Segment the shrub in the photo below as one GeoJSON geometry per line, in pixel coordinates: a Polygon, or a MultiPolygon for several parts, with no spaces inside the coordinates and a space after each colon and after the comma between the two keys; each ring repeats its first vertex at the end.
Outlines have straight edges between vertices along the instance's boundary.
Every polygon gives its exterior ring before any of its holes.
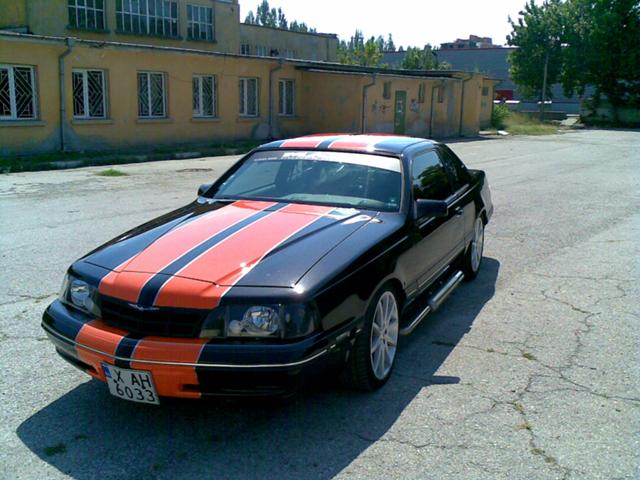
{"type": "Polygon", "coordinates": [[[491,121],[492,126],[497,129],[502,130],[506,128],[506,119],[512,114],[509,110],[506,105],[498,104],[500,105],[495,105],[493,111],[491,121]]]}

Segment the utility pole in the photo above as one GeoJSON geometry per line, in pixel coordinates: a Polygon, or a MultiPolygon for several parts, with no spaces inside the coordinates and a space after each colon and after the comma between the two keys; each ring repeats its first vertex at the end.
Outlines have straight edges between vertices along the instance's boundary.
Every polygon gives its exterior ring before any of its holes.
{"type": "Polygon", "coordinates": [[[543,84],[541,96],[540,117],[540,121],[543,122],[544,120],[544,113],[546,101],[547,79],[548,75],[548,71],[549,53],[547,49],[545,56],[545,61],[543,79],[543,84]]]}

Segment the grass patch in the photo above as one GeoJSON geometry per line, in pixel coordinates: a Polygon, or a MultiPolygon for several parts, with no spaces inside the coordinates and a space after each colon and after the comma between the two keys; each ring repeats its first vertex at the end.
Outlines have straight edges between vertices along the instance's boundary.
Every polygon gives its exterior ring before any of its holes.
{"type": "Polygon", "coordinates": [[[558,132],[558,126],[551,124],[542,122],[538,119],[532,116],[522,114],[511,111],[504,121],[506,131],[513,135],[533,135],[537,136],[554,134],[558,132]]]}
{"type": "Polygon", "coordinates": [[[104,170],[100,172],[97,172],[96,175],[106,177],[119,177],[128,176],[129,174],[125,172],[115,169],[111,168],[111,169],[104,170]]]}
{"type": "Polygon", "coordinates": [[[532,354],[528,352],[523,352],[522,355],[522,357],[526,359],[531,361],[535,361],[536,359],[536,357],[532,354]]]}
{"type": "Polygon", "coordinates": [[[546,453],[543,449],[539,448],[533,448],[532,447],[531,452],[533,455],[542,456],[544,459],[546,463],[553,464],[557,464],[557,459],[551,456],[546,454],[546,453]]]}
{"type": "Polygon", "coordinates": [[[12,173],[17,172],[55,170],[93,166],[106,166],[154,161],[235,155],[246,153],[267,141],[258,141],[246,140],[234,142],[191,145],[176,145],[150,149],[134,149],[126,151],[58,152],[44,154],[10,157],[0,156],[0,173],[12,173]]]}
{"type": "Polygon", "coordinates": [[[66,445],[63,443],[58,443],[58,444],[51,446],[46,447],[44,450],[45,454],[50,457],[52,456],[66,453],[67,449],[66,445]]]}
{"type": "Polygon", "coordinates": [[[518,412],[522,414],[525,410],[523,405],[521,403],[515,402],[513,404],[514,409],[518,412]]]}
{"type": "Polygon", "coordinates": [[[532,425],[527,421],[525,421],[517,425],[517,429],[520,430],[526,430],[531,431],[532,429],[532,425]]]}

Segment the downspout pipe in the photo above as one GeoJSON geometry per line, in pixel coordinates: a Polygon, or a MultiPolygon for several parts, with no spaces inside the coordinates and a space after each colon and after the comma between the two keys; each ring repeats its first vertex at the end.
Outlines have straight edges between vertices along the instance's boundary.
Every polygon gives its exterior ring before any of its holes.
{"type": "Polygon", "coordinates": [[[275,136],[274,133],[274,112],[275,108],[274,103],[275,99],[274,90],[274,73],[282,69],[283,67],[283,61],[284,60],[280,59],[277,66],[269,70],[269,116],[268,120],[269,128],[269,136],[272,140],[275,136]]]}
{"type": "Polygon", "coordinates": [[[367,107],[367,100],[368,96],[367,95],[369,88],[373,87],[376,83],[377,79],[377,75],[373,72],[371,83],[364,85],[363,90],[362,98],[361,127],[361,133],[366,133],[367,107]]]}
{"type": "Polygon", "coordinates": [[[67,151],[66,144],[66,124],[67,120],[66,105],[66,94],[65,71],[65,59],[72,51],[73,43],[71,38],[66,38],[65,43],[67,47],[65,51],[58,56],[59,80],[59,85],[60,107],[59,111],[60,117],[60,149],[63,153],[67,151]]]}
{"type": "Polygon", "coordinates": [[[445,82],[442,80],[431,85],[431,91],[430,109],[429,128],[429,133],[428,137],[431,138],[433,137],[433,132],[434,110],[434,99],[435,101],[434,94],[436,88],[444,88],[445,82]]]}
{"type": "Polygon", "coordinates": [[[457,135],[462,138],[463,119],[465,103],[465,91],[466,83],[473,78],[473,75],[469,75],[462,79],[461,104],[460,109],[459,134],[457,135]]]}

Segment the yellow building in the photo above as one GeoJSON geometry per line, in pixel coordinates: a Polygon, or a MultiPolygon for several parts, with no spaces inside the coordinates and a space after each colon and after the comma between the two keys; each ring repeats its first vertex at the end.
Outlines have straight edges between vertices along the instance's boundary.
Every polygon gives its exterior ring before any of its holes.
{"type": "Polygon", "coordinates": [[[18,155],[40,152],[130,149],[185,144],[204,144],[245,138],[268,139],[323,131],[403,133],[427,137],[474,136],[491,115],[494,81],[477,74],[454,72],[407,72],[348,67],[333,63],[338,40],[332,35],[296,33],[241,24],[237,1],[189,0],[0,0],[0,155],[18,155]],[[255,46],[269,48],[269,52],[255,50],[255,46]]]}

